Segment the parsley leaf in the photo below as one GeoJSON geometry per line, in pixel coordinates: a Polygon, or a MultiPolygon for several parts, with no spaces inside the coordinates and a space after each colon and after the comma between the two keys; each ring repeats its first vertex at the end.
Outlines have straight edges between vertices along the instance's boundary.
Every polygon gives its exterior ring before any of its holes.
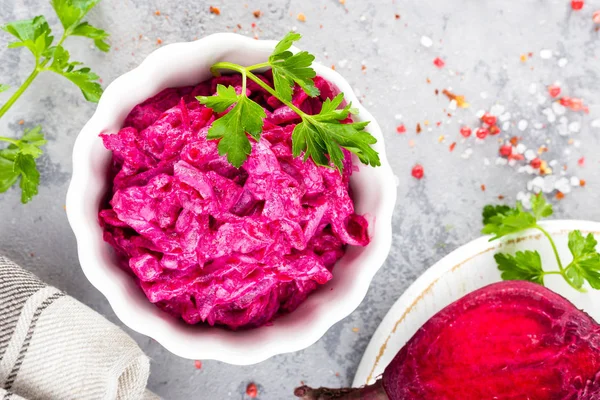
{"type": "Polygon", "coordinates": [[[234,104],[236,105],[227,113],[214,121],[207,135],[207,139],[220,139],[218,150],[220,155],[227,155],[228,161],[234,166],[239,168],[247,158],[252,148],[247,133],[257,141],[259,140],[263,125],[263,119],[267,117],[263,108],[243,94],[238,95],[232,86],[226,87],[218,84],[216,96],[198,96],[197,99],[203,104],[217,112],[222,112],[234,104]]]}
{"type": "Polygon", "coordinates": [[[546,201],[545,197],[540,194],[536,195],[532,195],[531,200],[532,212],[536,219],[544,218],[553,215],[553,210],[552,205],[546,201]]]}
{"type": "Polygon", "coordinates": [[[537,283],[543,285],[544,272],[542,268],[541,257],[537,251],[518,251],[514,256],[504,253],[498,253],[494,255],[499,270],[502,271],[502,280],[524,280],[537,283]]]}
{"type": "Polygon", "coordinates": [[[272,68],[274,86],[279,97],[287,101],[291,101],[294,84],[297,83],[309,96],[314,97],[320,94],[319,90],[314,86],[313,78],[317,75],[311,66],[315,56],[305,51],[301,51],[295,54],[288,50],[294,42],[300,39],[302,36],[296,33],[290,32],[277,44],[273,53],[269,58],[269,63],[272,68]]]}
{"type": "Polygon", "coordinates": [[[0,84],[0,93],[1,93],[9,89],[11,87],[9,86],[4,84],[0,84]]]}
{"type": "Polygon", "coordinates": [[[11,140],[11,144],[7,148],[0,150],[0,193],[5,192],[20,178],[20,187],[22,192],[21,199],[22,203],[27,203],[38,193],[38,189],[40,175],[37,170],[35,161],[42,153],[41,148],[46,142],[41,131],[41,127],[38,126],[30,130],[26,130],[24,136],[19,140],[11,140]]]}
{"type": "Polygon", "coordinates": [[[36,58],[37,61],[51,45],[54,39],[51,35],[51,30],[46,20],[43,16],[38,16],[30,20],[21,20],[5,24],[0,28],[16,37],[18,41],[13,42],[8,45],[9,48],[25,47],[29,49],[36,58]]]}
{"type": "Polygon", "coordinates": [[[494,235],[489,241],[496,240],[504,236],[522,231],[528,229],[537,227],[537,220],[535,216],[529,212],[524,211],[521,204],[518,202],[515,208],[504,206],[485,206],[483,213],[483,220],[485,224],[482,233],[494,235]]]}
{"type": "Polygon", "coordinates": [[[223,84],[218,84],[216,88],[217,93],[213,96],[197,96],[196,98],[200,103],[205,105],[213,110],[218,113],[224,112],[228,108],[239,100],[239,97],[235,90],[236,89],[232,86],[225,87],[223,84]]]}
{"type": "Polygon", "coordinates": [[[569,233],[568,246],[573,257],[572,261],[566,268],[566,273],[576,287],[581,288],[585,279],[593,289],[600,289],[600,255],[596,250],[597,241],[591,233],[584,237],[578,229],[569,233]]]}
{"type": "Polygon", "coordinates": [[[292,146],[293,156],[298,157],[303,151],[305,161],[309,156],[317,165],[328,166],[332,163],[340,172],[343,168],[344,155],[340,147],[344,148],[357,155],[361,162],[368,165],[379,166],[380,160],[377,152],[370,147],[378,141],[372,135],[364,130],[369,122],[348,123],[344,124],[340,122],[348,117],[352,109],[350,103],[342,109],[338,109],[343,100],[343,94],[339,94],[332,100],[327,99],[324,103],[321,112],[316,115],[302,117],[302,122],[295,126],[292,136],[292,146]],[[324,155],[329,153],[329,159],[324,155]]]}
{"type": "Polygon", "coordinates": [[[61,46],[50,48],[49,55],[52,59],[52,63],[47,69],[63,76],[68,79],[79,87],[86,100],[97,103],[103,91],[102,88],[98,82],[99,76],[94,73],[87,67],[76,69],[82,63],[78,62],[69,62],[70,54],[61,46]]]}
{"type": "Polygon", "coordinates": [[[83,22],[78,25],[73,29],[71,34],[74,36],[81,36],[89,38],[93,40],[96,47],[100,50],[107,53],[110,49],[110,45],[104,40],[110,36],[107,32],[101,29],[95,27],[91,25],[87,22],[83,22]]]}

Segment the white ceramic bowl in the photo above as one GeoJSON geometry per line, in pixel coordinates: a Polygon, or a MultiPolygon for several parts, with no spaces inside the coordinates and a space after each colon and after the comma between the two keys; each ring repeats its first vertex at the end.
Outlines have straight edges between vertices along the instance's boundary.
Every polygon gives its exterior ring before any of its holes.
{"type": "Polygon", "coordinates": [[[259,41],[229,33],[220,33],[192,42],[167,45],[151,53],[139,67],[123,75],[110,84],[101,98],[95,113],[79,134],[73,150],[73,174],[67,197],[67,215],[77,240],[80,264],[89,281],[107,298],[117,316],[132,329],[153,338],[174,354],[191,359],[213,359],[240,365],[257,363],[275,355],[304,349],[322,337],[331,326],[351,313],[362,301],[373,277],[385,260],[390,249],[392,236],[391,223],[396,194],[393,174],[386,157],[382,132],[370,113],[362,107],[347,81],[335,71],[318,64],[313,65],[317,74],[334,83],[359,110],[357,120],[371,120],[368,130],[379,140],[374,147],[380,154],[382,166],[375,168],[365,166],[355,160],[358,170],[351,178],[357,212],[366,216],[369,222],[370,244],[364,248],[350,247],[344,257],[338,261],[334,270],[334,277],[328,284],[316,291],[294,312],[277,318],[272,325],[246,331],[234,332],[206,326],[190,326],[165,313],[149,302],[130,276],[118,267],[111,247],[103,240],[97,217],[101,201],[109,186],[107,176],[111,155],[104,147],[98,135],[103,132],[117,132],[131,109],[137,104],[166,88],[196,84],[210,78],[210,66],[220,60],[250,65],[266,61],[276,41],[259,41]]]}

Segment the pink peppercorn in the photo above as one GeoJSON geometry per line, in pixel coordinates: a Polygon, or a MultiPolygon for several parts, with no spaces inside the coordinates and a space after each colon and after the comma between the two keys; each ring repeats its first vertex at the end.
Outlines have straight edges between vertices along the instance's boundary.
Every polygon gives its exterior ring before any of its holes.
{"type": "Polygon", "coordinates": [[[466,138],[471,136],[472,132],[471,128],[467,127],[468,126],[464,126],[460,128],[460,134],[464,137],[466,138]]]}
{"type": "Polygon", "coordinates": [[[580,10],[583,8],[584,4],[584,0],[572,0],[571,2],[571,6],[573,10],[580,10]]]}
{"type": "Polygon", "coordinates": [[[512,152],[512,146],[510,145],[504,145],[500,147],[499,151],[500,155],[504,157],[508,157],[511,156],[512,152]]]}
{"type": "Polygon", "coordinates": [[[481,118],[482,121],[490,126],[492,126],[496,124],[497,118],[494,116],[488,113],[485,113],[481,118]]]}
{"type": "Polygon", "coordinates": [[[548,88],[549,95],[553,98],[555,98],[559,96],[561,92],[561,88],[559,86],[555,85],[550,85],[548,88]]]}
{"type": "Polygon", "coordinates": [[[488,129],[481,127],[483,128],[478,128],[476,131],[476,135],[479,139],[483,139],[486,138],[489,132],[488,129]]]}
{"type": "Polygon", "coordinates": [[[416,164],[412,169],[411,174],[414,178],[419,179],[419,180],[423,178],[424,174],[424,170],[422,166],[420,164],[416,164]]]}
{"type": "Polygon", "coordinates": [[[436,57],[433,62],[434,65],[439,68],[443,68],[445,64],[445,63],[441,58],[437,57],[436,57]]]}
{"type": "Polygon", "coordinates": [[[537,158],[532,159],[530,163],[531,167],[534,167],[532,168],[537,169],[541,167],[541,161],[540,159],[536,157],[537,158]]]}

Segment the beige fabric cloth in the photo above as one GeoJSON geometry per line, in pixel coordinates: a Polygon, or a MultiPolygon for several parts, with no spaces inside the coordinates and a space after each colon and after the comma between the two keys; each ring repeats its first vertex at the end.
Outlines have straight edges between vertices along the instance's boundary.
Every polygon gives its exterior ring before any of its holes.
{"type": "Polygon", "coordinates": [[[89,308],[55,288],[46,285],[35,277],[0,255],[0,399],[29,400],[46,399],[111,400],[115,399],[122,400],[150,399],[157,398],[145,389],[149,373],[149,360],[132,339],[117,327],[89,308]]]}

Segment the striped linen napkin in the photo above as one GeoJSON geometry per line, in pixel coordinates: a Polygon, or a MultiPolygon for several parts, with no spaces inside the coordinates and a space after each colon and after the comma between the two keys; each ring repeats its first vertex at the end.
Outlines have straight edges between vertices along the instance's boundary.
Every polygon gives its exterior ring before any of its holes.
{"type": "Polygon", "coordinates": [[[149,360],[133,340],[116,326],[94,311],[57,289],[43,283],[36,277],[0,255],[0,400],[69,399],[111,399],[156,399],[154,395],[145,389],[149,373],[149,360]]]}

